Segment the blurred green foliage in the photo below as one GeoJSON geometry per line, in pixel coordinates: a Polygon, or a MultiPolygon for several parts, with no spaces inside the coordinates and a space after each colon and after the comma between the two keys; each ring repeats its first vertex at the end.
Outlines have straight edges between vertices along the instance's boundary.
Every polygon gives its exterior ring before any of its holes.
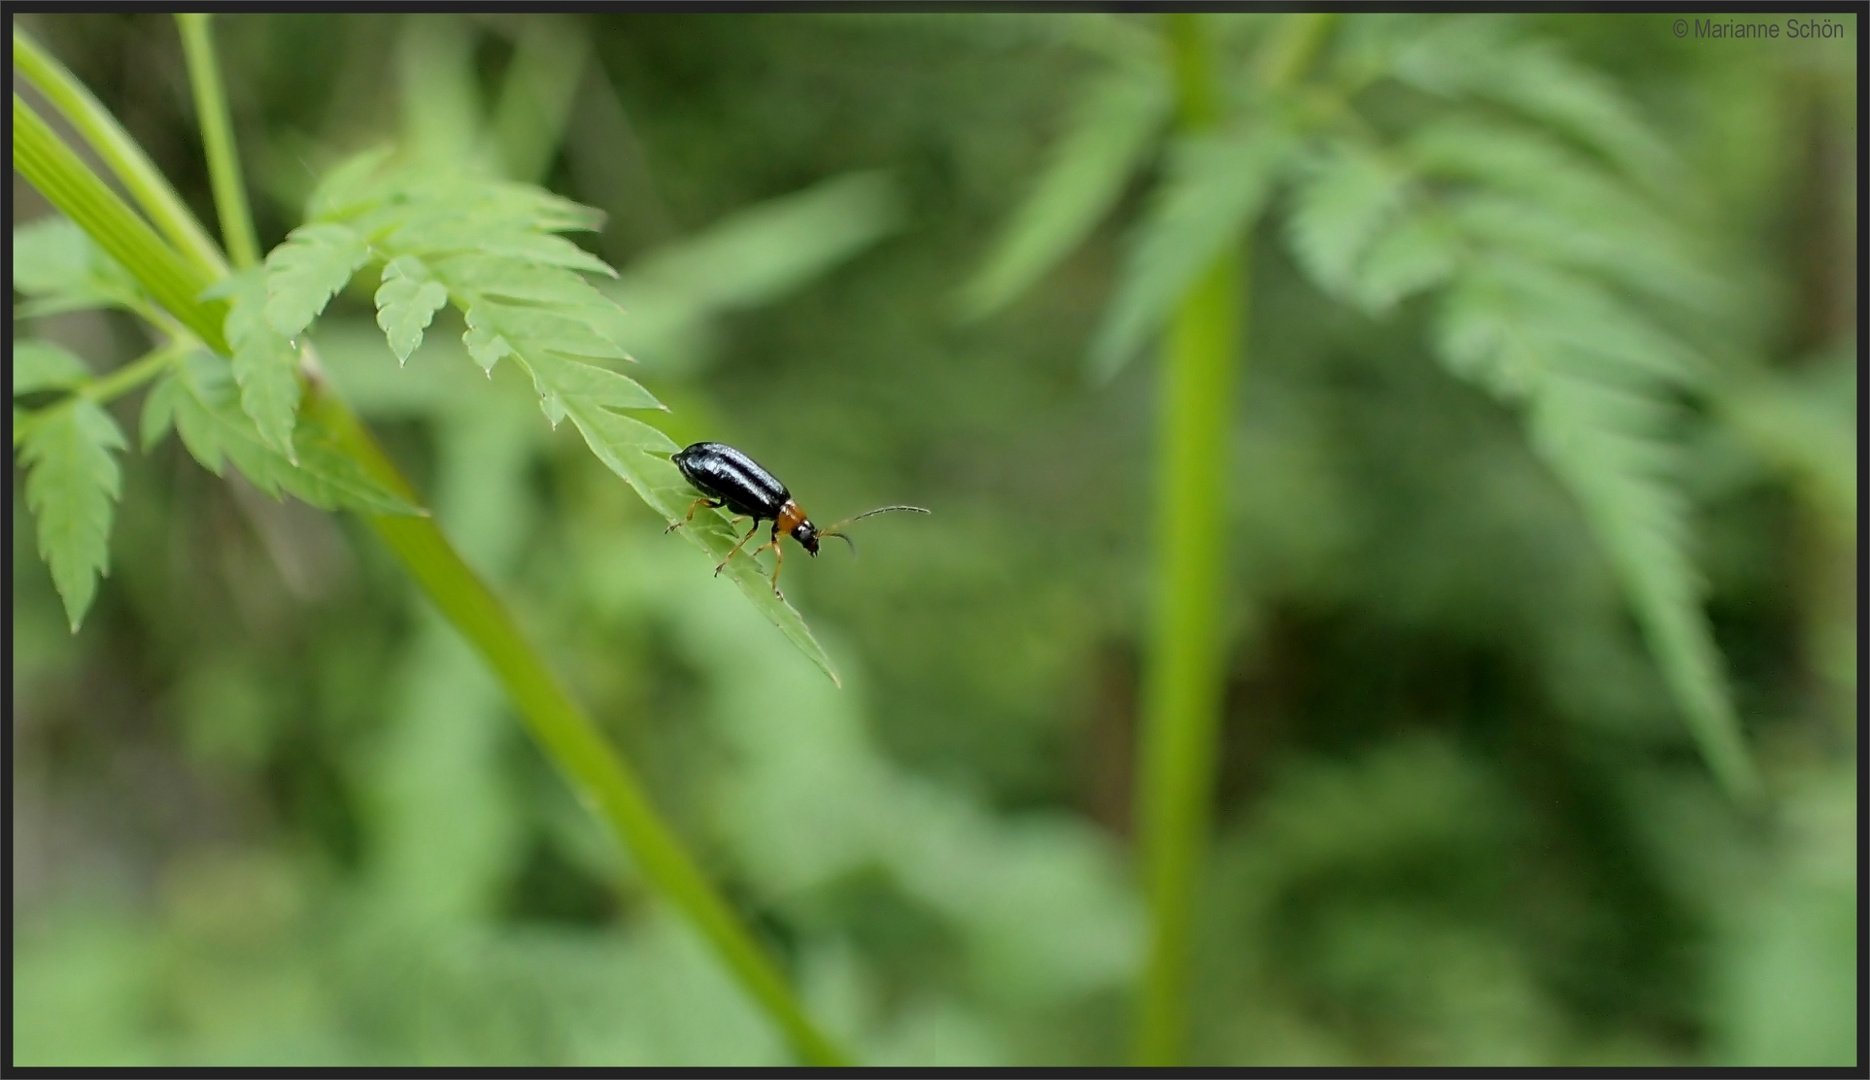
{"type": "MultiPolygon", "coordinates": [[[[984,259],[1080,104],[1072,89],[1154,40],[1145,18],[1005,16],[220,16],[214,24],[264,249],[279,243],[330,164],[396,137],[440,158],[473,154],[609,214],[595,247],[618,267],[643,382],[671,407],[664,431],[747,448],[821,518],[895,500],[936,507],[936,519],[874,522],[863,560],[796,561],[785,585],[846,678],[837,690],[565,431],[546,426],[510,364],[479,379],[447,311],[400,370],[357,282],[311,332],[335,384],[378,431],[470,562],[498,588],[830,1027],[873,1063],[1072,1063],[1120,1058],[1143,935],[1128,839],[1138,653],[1146,611],[1152,364],[1135,362],[1099,389],[1080,373],[1145,200],[1134,183],[1111,194],[1116,215],[1042,278],[1034,249],[984,259]]],[[[1773,808],[1744,816],[1714,786],[1579,509],[1496,403],[1438,369],[1419,305],[1367,317],[1325,297],[1279,242],[1253,244],[1252,366],[1240,386],[1232,461],[1228,681],[1215,860],[1199,904],[1191,1061],[1240,1064],[1848,1064],[1855,1052],[1856,742],[1855,266],[1855,60],[1847,42],[1678,41],[1660,15],[1534,16],[1517,30],[1622,88],[1677,162],[1668,209],[1733,296],[1679,329],[1722,361],[1679,422],[1710,617],[1773,808]]],[[[36,551],[18,466],[14,478],[14,1024],[17,1064],[658,1064],[786,1061],[781,1040],[527,743],[493,680],[357,523],[206,475],[174,442],[126,456],[108,578],[76,637],[36,551]]],[[[205,221],[215,220],[174,22],[151,14],[23,19],[122,120],[205,221]]],[[[102,372],[148,347],[118,314],[38,312],[31,325],[102,372]]],[[[1539,101],[1536,65],[1480,89],[1539,101]]],[[[1365,104],[1403,124],[1420,100],[1398,91],[1365,104]]],[[[1598,149],[1643,170],[1655,148],[1627,139],[1598,149]]],[[[1217,36],[1253,40],[1263,18],[1216,19],[1217,36]]],[[[46,211],[16,182],[16,219],[46,211]]]]}

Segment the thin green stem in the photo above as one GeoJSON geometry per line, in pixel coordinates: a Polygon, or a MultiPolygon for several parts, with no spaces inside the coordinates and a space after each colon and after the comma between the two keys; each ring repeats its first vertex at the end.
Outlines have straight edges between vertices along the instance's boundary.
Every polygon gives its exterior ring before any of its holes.
{"type": "Polygon", "coordinates": [[[228,105],[214,51],[209,14],[185,13],[175,15],[180,30],[223,238],[234,266],[243,269],[258,264],[260,256],[232,131],[228,105]]]}
{"type": "Polygon", "coordinates": [[[103,377],[84,384],[60,401],[28,414],[13,430],[13,445],[17,448],[39,426],[77,401],[88,401],[103,405],[134,390],[172,368],[177,360],[199,346],[198,342],[188,339],[165,343],[137,360],[116,369],[103,377]]]}
{"type": "Polygon", "coordinates": [[[227,264],[217,246],[145,153],[80,81],[18,26],[13,27],[13,55],[16,68],[78,132],[173,246],[209,280],[225,275],[227,264]]]}
{"type": "MultiPolygon", "coordinates": [[[[686,913],[744,985],[780,1024],[802,1060],[819,1065],[847,1064],[848,1058],[812,1024],[769,957],[709,882],[649,801],[638,778],[577,703],[569,696],[497,598],[461,558],[432,518],[364,515],[368,522],[445,616],[481,654],[508,691],[535,739],[556,763],[581,799],[625,841],[643,872],[686,913]]],[[[413,501],[417,497],[352,412],[315,380],[303,410],[336,434],[340,446],[392,490],[413,501]]]]}
{"type": "MultiPolygon", "coordinates": [[[[1223,499],[1228,426],[1244,313],[1244,243],[1220,255],[1181,298],[1166,338],[1157,466],[1156,606],[1144,678],[1137,817],[1152,929],[1139,1002],[1134,1060],[1142,1065],[1174,1065],[1181,1057],[1187,1029],[1188,981],[1194,901],[1207,839],[1222,694],[1223,499]]],[[[1190,133],[1214,126],[1220,114],[1202,26],[1193,15],[1170,15],[1169,31],[1181,126],[1190,133]]]]}

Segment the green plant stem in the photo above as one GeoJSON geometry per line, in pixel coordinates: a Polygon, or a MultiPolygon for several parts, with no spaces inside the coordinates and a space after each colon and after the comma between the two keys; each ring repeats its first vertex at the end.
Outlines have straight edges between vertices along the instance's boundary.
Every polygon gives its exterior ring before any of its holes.
{"type": "Polygon", "coordinates": [[[52,416],[80,400],[103,404],[129,393],[171,368],[176,361],[199,345],[191,339],[183,341],[166,343],[142,357],[76,389],[64,399],[27,415],[13,430],[13,446],[18,448],[31,432],[52,416]]]}
{"type": "MultiPolygon", "coordinates": [[[[582,800],[622,838],[644,874],[683,910],[747,989],[779,1023],[801,1060],[817,1065],[844,1065],[849,1059],[820,1032],[798,1004],[778,969],[709,882],[649,801],[638,778],[548,669],[495,595],[464,562],[431,517],[363,516],[448,620],[471,642],[506,688],[532,735],[553,759],[582,800]]],[[[308,416],[322,421],[337,437],[340,446],[392,490],[415,502],[416,495],[353,413],[315,379],[303,407],[308,416]]]]}
{"type": "MultiPolygon", "coordinates": [[[[775,965],[705,877],[649,801],[635,775],[556,680],[494,594],[473,574],[432,519],[364,516],[447,619],[480,651],[521,713],[531,733],[593,811],[632,852],[643,872],[696,926],[747,991],[773,1017],[802,1061],[817,1065],[840,1065],[850,1060],[808,1017],[775,965]]],[[[17,170],[134,276],[145,290],[198,337],[224,356],[229,352],[222,330],[226,305],[198,299],[212,271],[187,262],[85,165],[16,94],[14,98],[14,163],[17,170]]],[[[418,504],[412,486],[398,473],[358,419],[325,384],[313,380],[302,408],[336,430],[347,450],[389,488],[418,504]]],[[[95,129],[115,126],[107,116],[86,121],[95,129]]],[[[102,109],[87,93],[78,107],[102,109]]]]}
{"type": "Polygon", "coordinates": [[[213,280],[206,271],[186,261],[79,159],[17,93],[13,97],[13,160],[15,169],[63,213],[86,231],[110,256],[136,276],[152,298],[177,317],[194,334],[218,352],[228,352],[223,332],[226,304],[197,300],[213,280]]]}
{"type": "Polygon", "coordinates": [[[235,268],[247,268],[259,263],[258,245],[246,198],[240,163],[234,144],[228,106],[215,57],[209,15],[201,13],[176,14],[191,80],[215,202],[228,254],[235,268]]]}
{"type": "Polygon", "coordinates": [[[18,26],[13,27],[13,57],[16,68],[75,129],[174,247],[210,280],[225,274],[227,265],[216,245],[145,153],[83,84],[18,26]]]}
{"type": "MultiPolygon", "coordinates": [[[[1228,422],[1233,408],[1234,372],[1243,319],[1244,243],[1218,257],[1181,299],[1166,337],[1157,457],[1156,605],[1144,677],[1137,817],[1151,923],[1133,1056],[1138,1065],[1168,1065],[1180,1060],[1187,1026],[1188,974],[1194,898],[1208,830],[1222,688],[1223,515],[1228,422]]],[[[1169,31],[1181,126],[1192,133],[1215,125],[1219,110],[1201,26],[1194,15],[1169,15],[1169,31]]]]}

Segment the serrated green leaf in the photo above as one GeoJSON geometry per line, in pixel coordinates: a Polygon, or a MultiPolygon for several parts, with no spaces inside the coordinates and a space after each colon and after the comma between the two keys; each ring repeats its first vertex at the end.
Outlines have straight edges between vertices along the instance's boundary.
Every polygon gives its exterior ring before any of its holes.
{"type": "Polygon", "coordinates": [[[79,400],[46,418],[26,436],[21,453],[27,469],[26,502],[36,521],[39,547],[66,609],[73,633],[77,630],[95,594],[97,576],[107,573],[109,531],[115,502],[120,492],[120,471],[112,453],[125,447],[123,434],[108,414],[93,402],[79,400]]]}
{"type": "Polygon", "coordinates": [[[265,318],[274,331],[287,338],[294,338],[304,331],[368,258],[369,251],[362,238],[348,226],[332,223],[315,223],[299,226],[265,260],[265,318]]]}
{"type": "Polygon", "coordinates": [[[526,357],[547,351],[601,359],[629,359],[628,354],[614,342],[593,330],[587,322],[551,307],[515,305],[479,298],[470,307],[467,318],[469,325],[490,327],[506,339],[520,356],[526,357]]]}
{"type": "Polygon", "coordinates": [[[581,400],[601,407],[617,409],[667,409],[636,381],[606,368],[553,354],[547,353],[528,359],[539,393],[581,400]]]}
{"type": "Polygon", "coordinates": [[[183,364],[170,400],[176,430],[193,457],[210,471],[222,476],[228,462],[259,489],[277,498],[282,490],[320,509],[345,508],[367,513],[412,515],[426,512],[378,483],[363,467],[341,449],[337,436],[310,418],[298,425],[299,459],[296,465],[268,444],[236,402],[231,366],[218,356],[198,352],[183,364]]]}
{"type": "Polygon", "coordinates": [[[545,265],[616,276],[616,271],[600,259],[562,237],[548,234],[496,229],[488,223],[462,219],[452,215],[438,220],[412,223],[394,231],[384,243],[389,250],[434,255],[468,252],[526,260],[545,265]]]}
{"type": "Polygon", "coordinates": [[[12,352],[12,395],[16,397],[48,389],[69,389],[82,384],[91,377],[88,369],[78,357],[51,342],[38,339],[14,341],[12,352]]]}
{"type": "Polygon", "coordinates": [[[268,443],[283,451],[289,459],[296,460],[293,436],[301,393],[298,371],[298,354],[289,341],[274,334],[262,332],[253,335],[235,345],[232,370],[241,390],[241,405],[268,443]]]}
{"type": "Polygon", "coordinates": [[[468,329],[463,335],[463,341],[473,359],[491,376],[491,371],[500,358],[514,353],[513,347],[486,318],[486,313],[481,311],[481,321],[476,321],[476,308],[470,308],[466,318],[468,329]]]}
{"type": "Polygon", "coordinates": [[[378,309],[377,324],[384,330],[389,344],[401,364],[421,345],[424,331],[433,319],[434,314],[448,302],[448,289],[435,279],[426,266],[415,256],[405,255],[392,260],[384,269],[382,283],[374,297],[378,309]]]}
{"type": "MultiPolygon", "coordinates": [[[[573,407],[568,414],[596,456],[627,482],[649,506],[671,524],[681,520],[696,494],[668,458],[678,447],[661,432],[628,417],[602,409],[573,407]]],[[[837,684],[838,676],[797,610],[774,593],[767,570],[742,550],[721,571],[769,621],[837,684]]],[[[727,557],[739,537],[728,525],[726,518],[718,513],[703,511],[678,532],[717,562],[727,557]]]]}
{"type": "Polygon", "coordinates": [[[1054,146],[1043,174],[1014,214],[985,265],[962,292],[963,313],[978,318],[1000,308],[1027,289],[1078,244],[1106,216],[1141,163],[1169,112],[1169,95],[1156,73],[1120,72],[1087,93],[1068,131],[1054,146]]]}
{"type": "Polygon", "coordinates": [[[1095,377],[1111,377],[1161,324],[1182,294],[1219,253],[1239,240],[1259,212],[1292,152],[1292,140],[1280,130],[1261,127],[1248,134],[1186,141],[1173,149],[1169,170],[1136,237],[1117,290],[1094,341],[1090,359],[1095,377]]]}
{"type": "Polygon", "coordinates": [[[550,306],[556,313],[579,321],[622,351],[627,336],[626,315],[618,303],[595,288],[574,271],[558,267],[543,266],[516,259],[476,254],[457,255],[438,261],[435,272],[455,295],[469,298],[469,303],[481,297],[499,297],[550,306]]]}
{"type": "Polygon", "coordinates": [[[291,459],[297,455],[291,440],[301,393],[298,372],[298,351],[289,340],[274,329],[263,313],[266,306],[265,273],[256,268],[233,275],[211,288],[230,300],[223,330],[232,350],[232,373],[239,386],[241,407],[253,421],[261,436],[291,459]]]}
{"type": "Polygon", "coordinates": [[[69,311],[134,304],[141,293],[133,278],[105,253],[72,220],[54,215],[15,228],[13,235],[13,288],[30,299],[17,310],[21,316],[34,317],[69,311]]]}

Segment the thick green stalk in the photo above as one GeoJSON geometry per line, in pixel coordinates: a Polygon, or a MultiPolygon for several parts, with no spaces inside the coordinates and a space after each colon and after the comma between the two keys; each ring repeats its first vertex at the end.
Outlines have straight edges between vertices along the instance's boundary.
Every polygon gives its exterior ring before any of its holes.
{"type": "Polygon", "coordinates": [[[225,261],[215,244],[150,159],[80,81],[17,26],[13,29],[13,56],[16,67],[99,156],[152,221],[187,260],[213,279],[226,271],[225,261]]]}
{"type": "MultiPolygon", "coordinates": [[[[1244,315],[1243,244],[1218,257],[1182,297],[1166,337],[1157,464],[1156,606],[1144,676],[1137,819],[1151,919],[1151,934],[1139,1005],[1134,1060],[1141,1065],[1167,1065],[1179,1061],[1187,1028],[1188,973],[1194,897],[1208,831],[1222,692],[1223,498],[1235,369],[1244,315]]],[[[1181,128],[1192,133],[1214,125],[1219,110],[1202,29],[1194,15],[1170,15],[1169,26],[1181,128]]]]}
{"type": "Polygon", "coordinates": [[[234,267],[243,269],[259,263],[258,245],[246,198],[241,169],[233,137],[230,116],[212,40],[209,15],[201,13],[176,14],[180,30],[202,134],[204,149],[224,242],[234,267]]]}
{"type": "Polygon", "coordinates": [[[184,259],[80,159],[16,93],[13,97],[13,161],[15,169],[39,190],[51,203],[85,230],[110,256],[136,276],[148,293],[204,342],[224,354],[228,349],[222,332],[226,309],[223,303],[197,300],[214,279],[208,272],[184,259]]]}
{"type": "MultiPolygon", "coordinates": [[[[640,869],[697,927],[748,992],[773,1017],[803,1062],[836,1066],[850,1059],[811,1022],[775,965],[705,877],[649,801],[635,775],[556,680],[491,590],[472,572],[431,518],[380,518],[364,515],[435,605],[483,656],[520,712],[530,732],[583,799],[633,853],[640,869]]],[[[229,351],[221,330],[226,305],[198,299],[210,272],[183,259],[81,161],[16,94],[14,100],[14,164],[19,173],[115,258],[173,315],[219,353],[229,351]]],[[[351,454],[391,489],[416,502],[413,491],[370,437],[362,423],[327,387],[314,382],[302,407],[336,432],[351,454]]],[[[85,119],[94,130],[115,129],[108,115],[85,119]]],[[[87,94],[77,107],[103,109],[87,94]]]]}

